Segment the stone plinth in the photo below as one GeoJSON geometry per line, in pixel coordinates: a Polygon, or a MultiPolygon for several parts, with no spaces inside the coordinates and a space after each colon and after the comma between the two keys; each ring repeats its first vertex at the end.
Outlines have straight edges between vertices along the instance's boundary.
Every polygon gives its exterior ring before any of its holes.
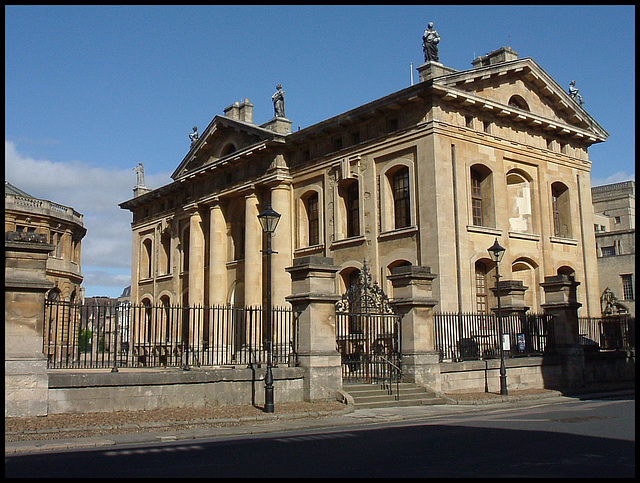
{"type": "Polygon", "coordinates": [[[438,302],[432,298],[432,281],[436,278],[436,274],[431,274],[429,267],[415,266],[401,266],[392,270],[392,275],[388,276],[393,286],[393,293],[394,297],[391,304],[402,318],[401,326],[402,334],[402,358],[403,374],[405,379],[439,392],[439,356],[435,348],[435,326],[433,308],[438,302]]]}
{"type": "Polygon", "coordinates": [[[421,65],[416,68],[418,70],[420,82],[426,81],[434,78],[439,77],[457,72],[458,71],[454,69],[446,66],[438,62],[430,61],[421,65]]]}
{"type": "Polygon", "coordinates": [[[291,134],[291,130],[292,122],[288,119],[281,117],[274,117],[273,119],[262,125],[260,127],[285,135],[287,134],[291,134]]]}
{"type": "MultiPolygon", "coordinates": [[[[501,311],[503,316],[507,316],[514,313],[523,314],[528,311],[529,307],[525,306],[524,301],[525,292],[529,287],[524,286],[522,281],[516,280],[502,280],[500,283],[501,311]]],[[[490,289],[497,298],[497,288],[494,287],[490,289]]],[[[493,308],[494,312],[497,311],[497,308],[493,308]]]]}
{"type": "Polygon", "coordinates": [[[573,277],[568,275],[558,275],[550,277],[545,277],[545,282],[540,284],[544,288],[546,303],[541,305],[546,313],[554,316],[553,328],[556,346],[556,353],[562,357],[563,365],[562,384],[566,387],[579,387],[585,384],[585,360],[583,347],[579,343],[578,308],[582,306],[577,301],[577,287],[580,283],[575,281],[573,277]]]}
{"type": "Polygon", "coordinates": [[[49,254],[55,247],[45,242],[47,238],[25,241],[5,236],[15,240],[5,241],[5,417],[25,417],[46,415],[48,408],[48,389],[47,362],[43,352],[44,303],[46,291],[54,286],[46,278],[46,263],[49,254]]]}
{"type": "Polygon", "coordinates": [[[305,371],[304,386],[305,400],[310,401],[333,400],[342,386],[341,365],[341,357],[336,348],[335,325],[336,321],[335,304],[341,297],[335,293],[335,275],[339,268],[333,265],[333,259],[329,258],[312,256],[295,259],[293,267],[285,269],[291,274],[293,294],[286,298],[292,305],[294,310],[299,312],[299,357],[300,365],[305,371]]]}

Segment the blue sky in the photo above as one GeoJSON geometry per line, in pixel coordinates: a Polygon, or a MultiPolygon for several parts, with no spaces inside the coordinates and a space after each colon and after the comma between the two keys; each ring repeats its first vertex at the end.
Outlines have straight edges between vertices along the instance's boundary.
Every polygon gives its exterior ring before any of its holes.
{"type": "Polygon", "coordinates": [[[117,205],[132,197],[137,163],[145,164],[146,184],[153,189],[170,182],[170,175],[188,152],[190,127],[197,125],[201,132],[225,107],[249,97],[254,106],[254,122],[261,124],[274,117],[271,96],[279,82],[286,92],[286,116],[293,121],[293,128],[306,127],[411,85],[410,63],[415,68],[423,62],[421,35],[430,20],[441,35],[440,62],[459,71],[471,68],[472,59],[503,46],[511,46],[522,57],[531,57],[565,89],[573,79],[585,101],[584,108],[611,135],[607,141],[590,149],[593,186],[635,178],[635,6],[321,6],[5,6],[5,179],[34,196],[67,205],[82,213],[88,232],[83,242],[83,272],[87,296],[100,295],[118,296],[130,282],[131,214],[117,205]]]}

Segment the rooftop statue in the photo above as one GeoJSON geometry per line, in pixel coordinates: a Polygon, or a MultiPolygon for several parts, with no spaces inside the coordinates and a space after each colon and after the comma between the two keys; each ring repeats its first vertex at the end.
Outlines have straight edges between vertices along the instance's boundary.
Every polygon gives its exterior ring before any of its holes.
{"type": "Polygon", "coordinates": [[[284,101],[284,91],[279,83],[276,87],[277,91],[273,94],[272,99],[274,105],[275,117],[285,118],[284,101]]]}
{"type": "Polygon", "coordinates": [[[198,140],[199,136],[198,130],[197,126],[193,126],[193,132],[189,134],[189,137],[191,141],[191,145],[192,145],[198,140]]]}
{"type": "Polygon", "coordinates": [[[441,39],[438,33],[433,27],[433,22],[429,22],[428,27],[425,31],[422,38],[423,42],[423,47],[425,62],[439,62],[438,48],[438,44],[441,39]]]}
{"type": "Polygon", "coordinates": [[[140,162],[138,166],[132,169],[136,171],[137,179],[136,187],[143,187],[145,186],[144,173],[144,168],[142,162],[140,162]]]}
{"type": "Polygon", "coordinates": [[[584,103],[583,99],[581,95],[579,95],[579,89],[575,88],[576,82],[577,81],[573,80],[570,83],[569,89],[569,93],[572,99],[573,98],[580,106],[584,103]]]}

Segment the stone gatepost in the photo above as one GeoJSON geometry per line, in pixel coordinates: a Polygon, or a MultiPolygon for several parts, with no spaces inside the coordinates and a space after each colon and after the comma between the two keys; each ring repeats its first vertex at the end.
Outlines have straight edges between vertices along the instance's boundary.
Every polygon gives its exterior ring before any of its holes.
{"type": "Polygon", "coordinates": [[[301,367],[305,369],[304,385],[305,401],[335,400],[338,391],[342,388],[341,357],[336,347],[336,335],[335,326],[336,322],[335,305],[340,298],[335,292],[335,275],[339,268],[333,265],[333,258],[309,256],[294,259],[294,266],[286,269],[291,275],[293,294],[285,298],[292,304],[294,310],[299,312],[299,343],[298,354],[301,367]]]}
{"type": "MultiPolygon", "coordinates": [[[[504,280],[500,282],[501,312],[503,316],[508,316],[512,314],[524,315],[528,311],[529,307],[525,306],[524,297],[526,291],[528,287],[524,286],[522,281],[516,280],[504,280]]],[[[497,290],[495,287],[490,289],[497,298],[497,290]]],[[[494,312],[496,312],[498,308],[493,308],[494,312]]]]}
{"type": "Polygon", "coordinates": [[[46,235],[28,233],[9,232],[5,234],[5,417],[27,417],[48,415],[48,385],[47,362],[43,349],[44,305],[46,291],[53,287],[53,283],[46,279],[46,264],[48,257],[54,246],[46,242],[46,235]]]}
{"type": "Polygon", "coordinates": [[[439,355],[435,346],[435,323],[433,307],[438,303],[432,296],[432,282],[436,275],[430,273],[430,268],[421,266],[401,266],[393,269],[391,275],[387,277],[391,281],[393,288],[393,299],[390,303],[402,317],[401,325],[402,337],[402,364],[403,374],[406,380],[429,388],[440,393],[440,376],[439,355]]]}
{"type": "Polygon", "coordinates": [[[553,327],[556,351],[563,359],[563,376],[562,385],[569,387],[578,387],[585,384],[585,362],[583,349],[579,342],[578,309],[583,305],[577,302],[577,286],[581,283],[575,281],[573,277],[565,274],[545,278],[545,282],[540,284],[544,288],[546,303],[541,305],[545,313],[554,316],[553,327]]]}

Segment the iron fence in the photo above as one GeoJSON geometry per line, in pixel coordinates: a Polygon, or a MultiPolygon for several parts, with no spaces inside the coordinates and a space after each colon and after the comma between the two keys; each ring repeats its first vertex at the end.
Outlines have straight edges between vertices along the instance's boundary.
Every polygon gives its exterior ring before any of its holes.
{"type": "MultiPolygon", "coordinates": [[[[213,306],[209,307],[160,306],[123,304],[92,305],[53,301],[46,301],[45,308],[44,341],[43,353],[47,356],[48,368],[168,367],[213,366],[263,364],[267,363],[268,335],[265,311],[262,307],[213,306]]],[[[272,364],[298,365],[298,314],[289,308],[273,307],[271,316],[272,338],[272,364]]]]}
{"type": "MultiPolygon", "coordinates": [[[[500,341],[498,317],[494,314],[452,313],[435,314],[435,339],[436,349],[440,352],[440,361],[458,361],[496,358],[500,357],[500,341]]],[[[504,352],[505,357],[512,357],[538,355],[551,352],[554,346],[553,327],[552,322],[553,316],[545,314],[509,314],[502,317],[503,333],[507,335],[504,342],[508,347],[504,352]]]]}
{"type": "Polygon", "coordinates": [[[628,315],[618,315],[598,318],[592,317],[579,317],[579,342],[585,349],[600,350],[622,350],[635,349],[635,318],[628,315]]]}

